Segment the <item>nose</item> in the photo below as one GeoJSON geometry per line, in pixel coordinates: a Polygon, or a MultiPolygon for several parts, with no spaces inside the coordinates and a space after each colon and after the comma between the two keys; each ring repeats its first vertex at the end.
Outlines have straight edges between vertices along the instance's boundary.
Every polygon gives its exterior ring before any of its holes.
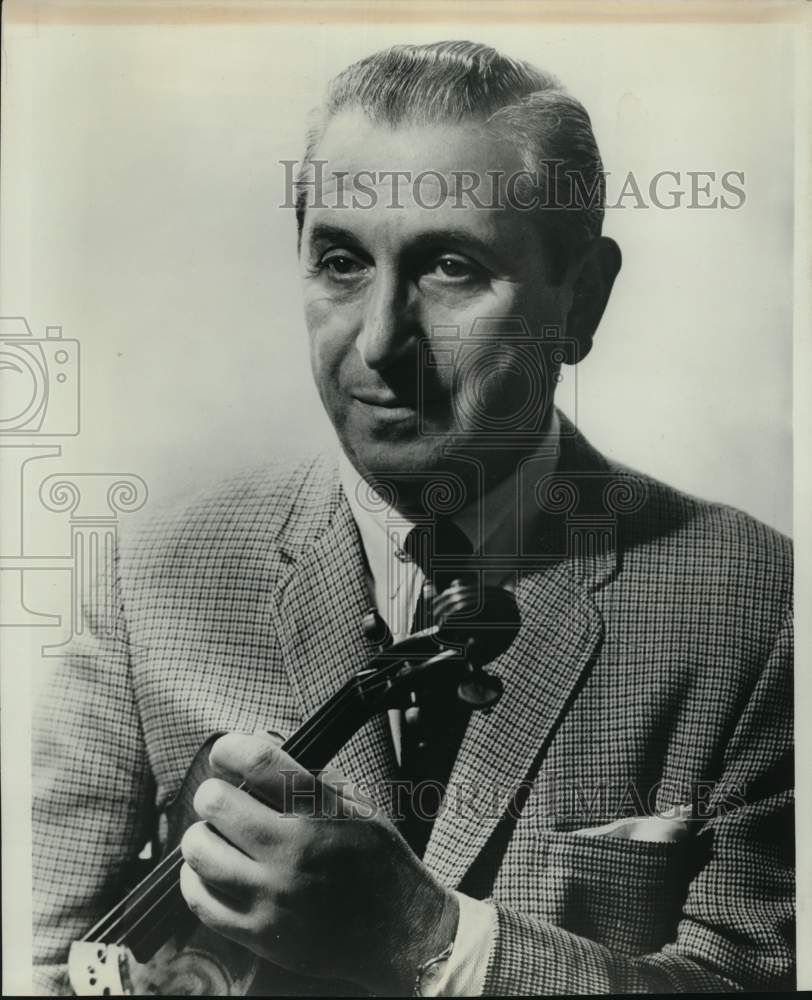
{"type": "Polygon", "coordinates": [[[412,350],[419,331],[414,309],[413,294],[408,281],[399,279],[396,273],[379,273],[365,301],[361,328],[356,342],[359,353],[365,365],[372,370],[381,371],[392,367],[412,350]]]}

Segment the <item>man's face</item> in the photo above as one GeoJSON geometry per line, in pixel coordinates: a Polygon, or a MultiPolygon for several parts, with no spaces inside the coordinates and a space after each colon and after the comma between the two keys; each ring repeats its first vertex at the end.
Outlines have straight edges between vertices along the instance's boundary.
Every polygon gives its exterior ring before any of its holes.
{"type": "Polygon", "coordinates": [[[502,171],[505,178],[522,168],[515,150],[480,133],[474,124],[391,128],[375,125],[360,113],[339,115],[331,122],[314,156],[325,161],[322,204],[308,204],[302,236],[301,263],[313,372],[320,395],[347,455],[362,475],[435,474],[449,468],[448,444],[463,451],[482,438],[484,428],[501,428],[505,447],[476,451],[488,485],[508,474],[517,462],[517,451],[511,448],[511,419],[534,405],[544,412],[552,399],[552,379],[536,366],[529,372],[527,345],[493,327],[510,330],[504,319],[522,317],[535,338],[544,325],[561,325],[565,316],[567,289],[550,284],[537,222],[526,212],[489,202],[489,171],[502,171]],[[459,196],[455,183],[464,171],[483,179],[476,191],[485,208],[459,196]],[[370,170],[380,182],[372,184],[368,172],[360,179],[375,195],[358,195],[358,206],[352,207],[353,177],[370,170]],[[466,373],[463,352],[453,350],[454,341],[475,352],[476,361],[466,373]],[[411,180],[428,170],[449,178],[445,185],[434,175],[423,176],[416,194],[411,180]],[[408,171],[408,180],[379,179],[383,171],[408,171]],[[482,323],[492,331],[482,343],[482,323]],[[346,189],[342,200],[337,193],[338,182],[346,189]]]}

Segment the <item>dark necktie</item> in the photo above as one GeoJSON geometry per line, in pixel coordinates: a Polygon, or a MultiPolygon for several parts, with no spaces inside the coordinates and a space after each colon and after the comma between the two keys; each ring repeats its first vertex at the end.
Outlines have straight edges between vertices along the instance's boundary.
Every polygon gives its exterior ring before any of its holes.
{"type": "MultiPolygon", "coordinates": [[[[441,683],[414,697],[403,719],[400,776],[404,793],[401,800],[404,819],[400,830],[417,855],[422,856],[436,816],[442,804],[446,787],[471,710],[456,698],[455,686],[441,683]]],[[[432,525],[414,527],[405,540],[403,549],[425,574],[426,581],[415,611],[411,631],[420,631],[432,625],[431,608],[433,596],[448,588],[455,579],[464,579],[468,573],[472,546],[465,534],[448,519],[437,519],[432,525]]]]}

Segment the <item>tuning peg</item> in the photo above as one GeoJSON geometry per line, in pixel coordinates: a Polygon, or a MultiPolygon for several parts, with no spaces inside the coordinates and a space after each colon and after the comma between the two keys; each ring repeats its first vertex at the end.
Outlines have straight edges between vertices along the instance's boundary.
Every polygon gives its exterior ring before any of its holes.
{"type": "Polygon", "coordinates": [[[503,694],[504,686],[501,679],[482,670],[469,665],[466,675],[457,687],[457,695],[460,700],[475,710],[487,710],[493,707],[503,694]]]}
{"type": "Polygon", "coordinates": [[[370,643],[383,649],[391,645],[393,640],[391,632],[386,623],[379,613],[376,608],[371,608],[366,614],[363,619],[362,624],[363,631],[366,638],[370,643]]]}

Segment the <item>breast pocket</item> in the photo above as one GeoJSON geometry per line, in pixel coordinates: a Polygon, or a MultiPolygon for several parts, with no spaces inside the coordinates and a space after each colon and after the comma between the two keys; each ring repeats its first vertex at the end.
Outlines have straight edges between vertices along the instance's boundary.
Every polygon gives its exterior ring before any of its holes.
{"type": "Polygon", "coordinates": [[[493,896],[512,907],[600,943],[623,954],[632,955],[656,950],[675,938],[677,925],[696,861],[689,841],[675,843],[620,839],[608,836],[591,838],[568,832],[535,831],[513,841],[494,885],[493,896]]]}

